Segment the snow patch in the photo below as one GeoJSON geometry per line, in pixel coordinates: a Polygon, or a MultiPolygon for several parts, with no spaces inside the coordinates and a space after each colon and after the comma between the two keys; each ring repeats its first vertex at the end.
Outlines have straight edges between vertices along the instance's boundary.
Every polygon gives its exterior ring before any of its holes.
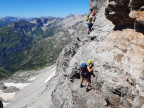
{"type": "Polygon", "coordinates": [[[53,77],[55,76],[55,71],[53,71],[50,76],[49,76],[45,82],[46,83],[53,77]]]}
{"type": "Polygon", "coordinates": [[[8,101],[9,101],[14,97],[15,93],[16,92],[10,93],[3,93],[2,89],[1,91],[0,89],[0,96],[3,100],[8,101]]]}
{"type": "Polygon", "coordinates": [[[32,83],[5,83],[3,84],[7,87],[13,87],[11,86],[18,88],[18,89],[22,89],[31,84],[32,83]]]}

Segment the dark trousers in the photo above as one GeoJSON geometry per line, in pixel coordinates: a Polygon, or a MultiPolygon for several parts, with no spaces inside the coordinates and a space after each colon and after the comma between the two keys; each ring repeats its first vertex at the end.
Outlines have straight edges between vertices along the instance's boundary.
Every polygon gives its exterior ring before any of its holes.
{"type": "Polygon", "coordinates": [[[93,25],[92,23],[88,23],[88,28],[90,32],[93,25]]]}
{"type": "Polygon", "coordinates": [[[90,79],[90,85],[91,83],[91,76],[93,75],[94,78],[95,76],[95,75],[92,70],[90,73],[89,81],[90,79]]]}

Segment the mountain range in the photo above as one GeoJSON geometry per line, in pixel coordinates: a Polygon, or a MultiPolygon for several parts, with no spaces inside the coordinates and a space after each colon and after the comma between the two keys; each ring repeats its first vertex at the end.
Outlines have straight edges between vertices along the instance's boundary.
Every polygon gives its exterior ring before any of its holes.
{"type": "MultiPolygon", "coordinates": [[[[13,76],[6,80],[1,80],[0,85],[0,97],[6,107],[7,108],[144,108],[144,38],[144,34],[143,30],[144,26],[144,0],[90,0],[89,5],[90,6],[89,11],[92,15],[93,11],[98,12],[90,34],[87,33],[88,29],[86,21],[84,22],[85,17],[83,16],[71,15],[62,19],[54,19],[47,22],[45,19],[36,19],[31,22],[22,21],[15,25],[11,24],[5,28],[10,28],[5,32],[5,36],[10,33],[15,33],[16,39],[14,40],[19,40],[18,36],[22,37],[25,34],[24,40],[27,45],[22,43],[20,47],[12,46],[18,48],[15,50],[7,50],[12,47],[7,48],[4,51],[7,57],[11,57],[7,51],[11,51],[17,56],[12,56],[12,60],[15,57],[14,61],[20,64],[15,64],[15,66],[7,67],[16,70],[22,70],[35,68],[44,66],[55,61],[56,54],[60,51],[60,53],[55,65],[39,70],[35,71],[16,72],[13,76]],[[81,69],[81,64],[86,62],[89,67],[88,60],[92,60],[94,66],[92,71],[94,75],[90,76],[83,82],[80,74],[80,70],[86,74],[86,72],[81,69]],[[23,85],[22,83],[30,84],[22,90],[15,86],[19,85],[23,85]],[[60,49],[66,45],[62,51],[60,49]],[[25,57],[21,61],[21,57],[25,57]],[[17,32],[20,35],[16,36],[17,32]],[[16,27],[18,29],[12,29],[16,27]],[[18,55],[17,51],[20,52],[18,55]],[[47,32],[47,30],[52,32],[47,32]],[[90,83],[88,87],[88,82],[90,83]],[[8,97],[10,97],[8,101],[8,97]]],[[[5,43],[0,45],[6,45],[8,38],[6,38],[5,43]]],[[[8,29],[3,28],[3,31],[8,29]]],[[[12,62],[10,61],[6,63],[12,62]]]]}
{"type": "Polygon", "coordinates": [[[8,17],[4,17],[2,18],[1,16],[0,21],[0,27],[6,26],[12,23],[17,22],[20,20],[24,20],[29,22],[30,21],[34,18],[28,18],[16,17],[6,16],[8,17]]]}
{"type": "Polygon", "coordinates": [[[85,16],[83,15],[69,15],[68,17],[64,18],[49,17],[45,17],[29,19],[11,17],[7,17],[3,19],[1,19],[1,21],[5,21],[9,20],[9,22],[14,22],[0,28],[0,71],[1,77],[12,75],[10,74],[19,70],[35,69],[44,67],[45,66],[53,64],[56,60],[59,54],[65,45],[72,41],[72,38],[75,33],[77,25],[78,25],[83,22],[84,22],[85,16]]]}

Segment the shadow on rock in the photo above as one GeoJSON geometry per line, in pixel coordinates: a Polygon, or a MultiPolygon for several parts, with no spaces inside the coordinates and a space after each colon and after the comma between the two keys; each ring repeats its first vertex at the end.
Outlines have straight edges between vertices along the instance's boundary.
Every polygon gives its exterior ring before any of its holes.
{"type": "Polygon", "coordinates": [[[0,108],[3,108],[3,104],[1,100],[0,101],[0,108]]]}

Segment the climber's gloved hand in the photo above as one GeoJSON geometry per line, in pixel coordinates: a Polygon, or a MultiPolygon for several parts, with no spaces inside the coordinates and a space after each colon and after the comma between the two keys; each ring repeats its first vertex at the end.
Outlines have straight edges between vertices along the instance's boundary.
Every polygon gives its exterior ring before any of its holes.
{"type": "Polygon", "coordinates": [[[94,63],[92,63],[91,67],[95,66],[94,65],[94,63]]]}

